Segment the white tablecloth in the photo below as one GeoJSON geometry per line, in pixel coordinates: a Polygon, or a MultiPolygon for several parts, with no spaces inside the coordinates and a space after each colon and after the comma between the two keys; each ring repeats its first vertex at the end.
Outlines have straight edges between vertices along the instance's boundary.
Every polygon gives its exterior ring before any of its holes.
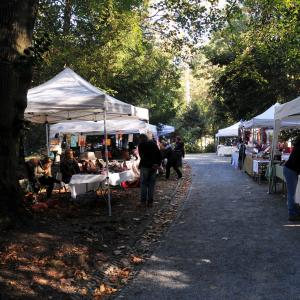
{"type": "Polygon", "coordinates": [[[237,147],[233,146],[230,146],[218,145],[217,150],[217,155],[219,156],[223,156],[227,155],[231,156],[233,152],[237,150],[237,147]]]}
{"type": "MultiPolygon", "coordinates": [[[[102,175],[94,174],[75,174],[77,175],[73,175],[70,181],[69,185],[71,192],[71,196],[74,200],[75,199],[77,195],[83,194],[89,191],[96,191],[99,187],[101,183],[105,181],[106,177],[105,175],[101,174],[102,175]]],[[[110,185],[115,186],[120,184],[121,182],[126,181],[131,181],[136,179],[132,170],[128,170],[123,172],[117,173],[109,173],[109,181],[110,185]]]]}
{"type": "Polygon", "coordinates": [[[258,173],[259,171],[259,163],[269,163],[269,160],[253,160],[253,171],[254,173],[258,173]]]}
{"type": "Polygon", "coordinates": [[[238,163],[240,162],[238,162],[239,156],[239,152],[233,152],[232,155],[232,163],[231,163],[233,167],[237,169],[239,167],[238,163]]]}
{"type": "Polygon", "coordinates": [[[131,181],[135,179],[135,178],[134,174],[132,170],[128,170],[123,172],[117,173],[109,173],[109,179],[110,185],[115,186],[119,184],[124,181],[131,181]]]}
{"type": "Polygon", "coordinates": [[[287,161],[289,158],[290,154],[289,153],[285,153],[281,155],[281,160],[283,161],[287,161]]]}
{"type": "Polygon", "coordinates": [[[77,195],[83,194],[89,191],[94,191],[98,189],[100,184],[100,183],[104,181],[106,177],[105,175],[84,174],[75,174],[77,175],[73,175],[70,181],[69,185],[71,192],[71,196],[74,200],[75,199],[77,195]]]}

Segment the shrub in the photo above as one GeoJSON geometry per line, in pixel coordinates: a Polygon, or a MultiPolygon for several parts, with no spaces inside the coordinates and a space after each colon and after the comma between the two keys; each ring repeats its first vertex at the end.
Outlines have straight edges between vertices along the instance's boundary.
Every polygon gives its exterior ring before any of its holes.
{"type": "Polygon", "coordinates": [[[214,143],[211,143],[207,145],[204,150],[204,153],[212,153],[216,152],[216,147],[214,143]]]}
{"type": "Polygon", "coordinates": [[[200,153],[202,152],[200,147],[197,142],[191,143],[193,142],[189,142],[185,143],[185,149],[186,153],[200,153]]]}

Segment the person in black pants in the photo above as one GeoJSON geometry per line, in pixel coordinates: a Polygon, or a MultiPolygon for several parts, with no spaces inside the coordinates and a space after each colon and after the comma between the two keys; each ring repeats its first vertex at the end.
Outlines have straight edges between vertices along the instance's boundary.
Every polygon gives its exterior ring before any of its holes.
{"type": "Polygon", "coordinates": [[[139,138],[138,152],[141,160],[139,165],[140,171],[141,185],[140,206],[144,206],[147,204],[148,207],[152,207],[153,203],[154,191],[157,170],[158,170],[161,163],[162,159],[160,151],[158,147],[154,141],[148,139],[148,138],[145,134],[141,134],[139,138]]]}
{"type": "Polygon", "coordinates": [[[169,179],[170,175],[170,170],[173,166],[173,168],[177,174],[178,178],[178,179],[182,178],[182,174],[180,170],[179,171],[178,162],[181,161],[181,157],[182,159],[181,153],[177,153],[179,152],[173,150],[171,146],[168,146],[165,150],[164,155],[166,159],[167,157],[166,172],[166,179],[169,179]]]}
{"type": "Polygon", "coordinates": [[[289,221],[300,221],[300,212],[298,208],[295,203],[295,197],[298,181],[298,177],[300,174],[300,137],[298,137],[295,142],[294,144],[294,148],[288,160],[285,164],[283,171],[286,181],[287,191],[288,217],[289,221]]]}

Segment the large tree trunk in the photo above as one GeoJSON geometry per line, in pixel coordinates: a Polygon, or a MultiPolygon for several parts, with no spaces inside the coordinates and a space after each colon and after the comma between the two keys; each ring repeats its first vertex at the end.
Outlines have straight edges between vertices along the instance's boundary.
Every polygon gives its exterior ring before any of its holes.
{"type": "Polygon", "coordinates": [[[19,150],[18,148],[19,140],[23,123],[24,110],[26,106],[27,98],[27,93],[31,80],[31,63],[29,47],[31,46],[32,36],[33,29],[38,0],[9,0],[5,1],[0,1],[0,97],[1,101],[0,118],[0,225],[6,220],[16,220],[16,217],[21,210],[21,202],[22,198],[16,174],[19,150]]]}

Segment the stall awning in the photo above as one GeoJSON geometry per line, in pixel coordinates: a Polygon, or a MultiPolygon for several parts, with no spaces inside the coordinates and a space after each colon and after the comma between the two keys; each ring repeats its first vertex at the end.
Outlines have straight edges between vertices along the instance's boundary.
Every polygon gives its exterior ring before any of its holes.
{"type": "Polygon", "coordinates": [[[66,68],[52,79],[28,91],[27,100],[27,107],[25,111],[25,119],[38,123],[54,123],[72,120],[98,121],[103,119],[104,108],[106,107],[107,119],[128,118],[128,116],[138,119],[149,120],[148,110],[130,105],[114,98],[108,95],[103,91],[95,87],[81,77],[69,68],[66,68]]]}
{"type": "Polygon", "coordinates": [[[275,120],[280,120],[282,124],[280,125],[283,127],[300,127],[300,97],[297,98],[291,101],[276,107],[275,114],[275,120]]]}
{"type": "Polygon", "coordinates": [[[158,133],[159,136],[162,136],[167,135],[171,133],[175,132],[175,127],[168,125],[164,124],[160,124],[159,128],[160,128],[159,132],[158,133]]]}
{"type": "Polygon", "coordinates": [[[239,128],[242,124],[241,122],[238,122],[226,128],[220,129],[216,135],[216,137],[229,137],[238,136],[239,128]]]}
{"type": "MultiPolygon", "coordinates": [[[[89,121],[77,121],[75,122],[64,122],[55,124],[50,126],[50,137],[54,137],[56,133],[74,133],[97,134],[104,134],[104,122],[102,121],[97,122],[89,121]]],[[[120,133],[124,134],[137,133],[144,133],[151,132],[155,136],[157,136],[156,126],[152,125],[140,120],[124,119],[118,120],[108,120],[106,126],[107,124],[107,134],[115,134],[120,133]]]]}
{"type": "Polygon", "coordinates": [[[271,106],[271,107],[261,114],[255,117],[248,121],[244,122],[243,126],[245,127],[243,128],[273,128],[274,126],[274,122],[275,108],[281,106],[279,105],[281,104],[277,103],[271,106]]]}

